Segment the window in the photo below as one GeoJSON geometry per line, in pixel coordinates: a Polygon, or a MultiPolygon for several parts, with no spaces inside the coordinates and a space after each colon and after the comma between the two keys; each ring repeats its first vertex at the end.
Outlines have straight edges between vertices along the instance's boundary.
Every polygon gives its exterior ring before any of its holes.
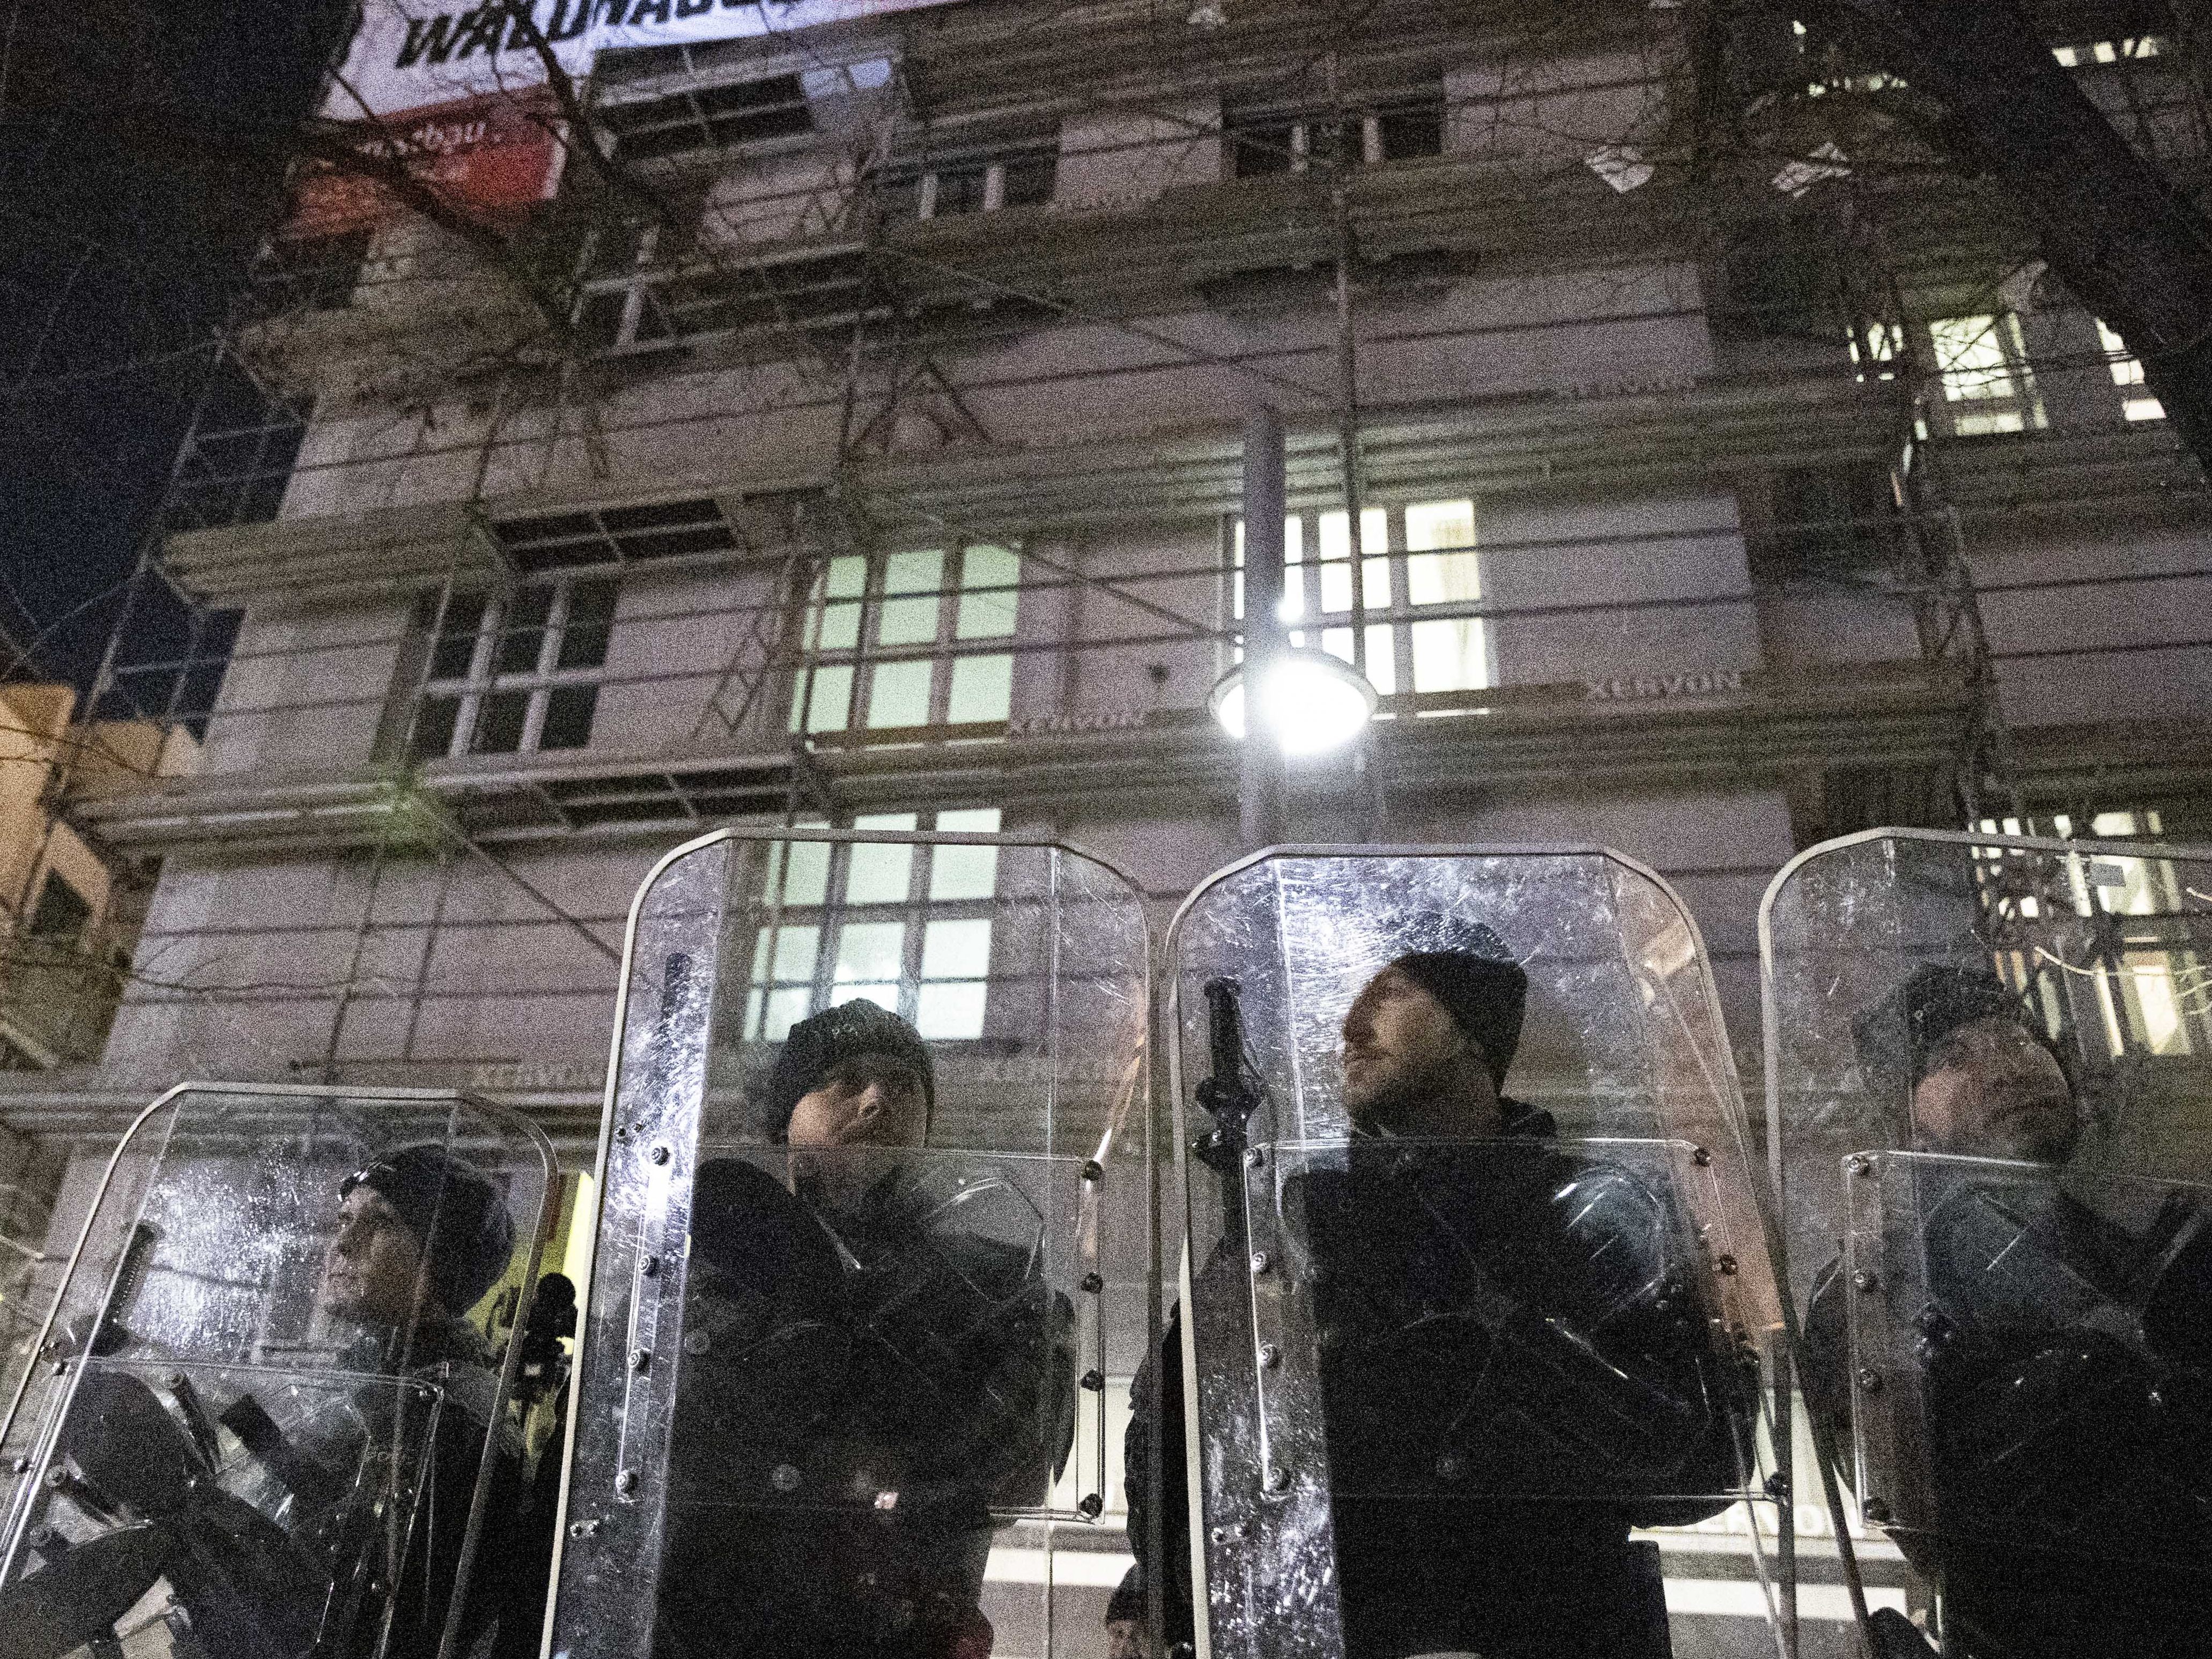
{"type": "Polygon", "coordinates": [[[427,596],[417,610],[417,627],[435,635],[410,742],[412,758],[579,749],[589,742],[616,603],[617,584],[608,579],[524,586],[507,595],[453,594],[439,619],[436,596],[427,596]]]}
{"type": "Polygon", "coordinates": [[[265,318],[289,311],[342,309],[349,305],[369,251],[373,233],[367,228],[328,235],[279,236],[265,244],[252,269],[247,304],[251,315],[265,318]]]}
{"type": "MultiPolygon", "coordinates": [[[[988,1000],[999,849],[990,847],[789,842],[777,846],[769,877],[770,921],[759,929],[744,1031],[748,1040],[781,1041],[797,1020],[855,998],[872,1000],[905,1018],[928,1041],[972,1039],[983,1035],[988,1000]]],[[[854,830],[996,833],[1001,821],[998,808],[860,817],[854,830]]]]}
{"type": "Polygon", "coordinates": [[[2165,415],[2160,401],[2145,392],[2145,375],[2142,362],[2128,352],[2124,339],[2100,319],[2097,326],[2101,342],[2109,359],[2109,368],[2114,382],[2122,391],[2124,417],[2130,422],[2164,420],[2165,415]]]}
{"type": "Polygon", "coordinates": [[[613,138],[617,159],[628,161],[810,133],[815,129],[812,114],[799,75],[785,74],[708,87],[690,88],[665,96],[606,104],[599,112],[601,124],[613,138]]]}
{"type": "Polygon", "coordinates": [[[1442,154],[1444,131],[1444,102],[1441,86],[1341,113],[1260,111],[1231,114],[1225,119],[1231,176],[1243,178],[1378,163],[1442,154]]]}
{"type": "Polygon", "coordinates": [[[1056,179],[1057,143],[1049,142],[894,167],[877,184],[877,195],[889,220],[909,222],[998,210],[1002,208],[1045,205],[1052,200],[1056,179]]]}
{"type": "Polygon", "coordinates": [[[645,506],[602,508],[506,520],[492,526],[492,535],[519,571],[537,575],[566,568],[623,564],[738,550],[742,544],[716,501],[702,498],[645,506]]]}
{"type": "Polygon", "coordinates": [[[164,528],[170,532],[267,522],[277,517],[313,409],[311,399],[289,400],[269,394],[226,356],[213,372],[179,451],[163,509],[164,528]]]}
{"type": "Polygon", "coordinates": [[[58,873],[51,871],[46,875],[26,932],[31,939],[72,946],[81,942],[83,932],[93,914],[93,904],[58,873]]]}
{"type": "Polygon", "coordinates": [[[2163,43],[2160,37],[2146,36],[2114,40],[2109,40],[2082,45],[2057,46],[2052,48],[2054,57],[2062,66],[2072,68],[2093,64],[2110,64],[2129,59],[2150,58],[2162,55],[2163,43]]]}
{"type": "MultiPolygon", "coordinates": [[[[1488,687],[1496,678],[1489,624],[1477,610],[1483,598],[1473,500],[1462,498],[1364,509],[1362,514],[1360,577],[1367,617],[1366,672],[1381,694],[1450,692],[1488,687]]],[[[1292,645],[1313,644],[1346,661],[1352,660],[1352,563],[1346,514],[1340,511],[1316,515],[1311,559],[1307,556],[1306,520],[1293,514],[1285,521],[1285,588],[1281,611],[1292,645]]],[[[1243,525],[1235,530],[1234,614],[1243,616],[1243,525]]]]}
{"type": "Polygon", "coordinates": [[[834,556],[817,576],[810,599],[804,659],[794,689],[789,729],[810,733],[851,729],[883,730],[1004,721],[1010,716],[1013,656],[996,645],[1015,634],[1021,566],[1018,551],[989,544],[955,549],[834,556]]]}
{"type": "Polygon", "coordinates": [[[2033,385],[2016,318],[2009,313],[1939,319],[1928,325],[1935,364],[1942,381],[1954,435],[1963,436],[2040,429],[2047,423],[2033,385]]]}
{"type": "Polygon", "coordinates": [[[576,313],[579,333],[592,346],[605,352],[653,347],[709,336],[841,326],[882,307],[873,301],[866,255],[858,248],[801,252],[702,267],[680,266],[659,233],[650,231],[619,240],[593,257],[576,313]]]}
{"type": "MultiPolygon", "coordinates": [[[[2202,908],[2172,860],[2154,856],[2097,856],[2080,860],[2068,871],[2070,907],[2080,918],[2110,918],[2099,927],[2100,954],[2110,951],[2103,972],[2075,965],[2068,976],[2094,988],[2089,1024],[2100,1025],[2108,1054],[2190,1055],[2212,1052],[2212,1007],[2205,993],[2212,985],[2212,964],[2203,950],[2202,908]]],[[[2155,809],[2131,808],[2052,816],[2049,820],[1984,819],[1979,827],[1984,833],[2158,843],[2166,838],[2161,813],[2155,809]]],[[[2046,951],[2014,953],[2007,967],[2016,987],[2040,980],[2046,1012],[2057,1030],[2065,1004],[2079,1010],[2081,983],[2068,987],[2075,995],[2062,998],[2050,983],[2055,962],[2046,951]]],[[[2018,897],[2023,915],[2035,916],[2038,898],[2018,897]]],[[[2090,1030],[2077,1035],[2093,1057],[2098,1046],[2090,1030]]]]}

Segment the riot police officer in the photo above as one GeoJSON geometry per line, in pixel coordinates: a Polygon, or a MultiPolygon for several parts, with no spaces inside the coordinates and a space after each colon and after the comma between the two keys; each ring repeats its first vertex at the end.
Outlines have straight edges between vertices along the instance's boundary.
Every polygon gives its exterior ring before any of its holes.
{"type": "MultiPolygon", "coordinates": [[[[326,1255],[319,1299],[325,1312],[357,1330],[336,1362],[340,1370],[398,1372],[438,1382],[441,1394],[428,1481],[398,1585],[392,1653],[436,1653],[460,1564],[466,1525],[489,1433],[495,1462],[477,1565],[489,1577],[502,1571],[502,1556],[539,1553],[516,1534],[522,1472],[520,1448],[491,1416],[498,1387],[497,1364],[481,1334],[465,1317],[507,1271],[516,1243],[512,1217],[494,1183],[462,1158],[427,1142],[398,1149],[367,1164],[341,1183],[338,1226],[326,1255]]],[[[331,1470],[343,1470],[364,1441],[393,1443],[415,1431],[403,1419],[411,1402],[398,1389],[362,1389],[350,1422],[329,1413],[305,1425],[287,1455],[331,1470]]],[[[478,1594],[460,1628],[464,1647],[493,1616],[494,1598],[478,1594]]]]}
{"type": "MultiPolygon", "coordinates": [[[[118,1359],[93,1364],[80,1382],[59,1448],[58,1487],[111,1529],[11,1584],[0,1613],[8,1652],[42,1659],[94,1635],[161,1578],[209,1645],[281,1659],[312,1651],[426,1656],[439,1651],[463,1558],[498,1378],[477,1331],[462,1318],[508,1269],[515,1243],[513,1219],[489,1179],[440,1145],[412,1145],[376,1158],[341,1182],[337,1224],[317,1291],[316,1307],[344,1340],[329,1366],[289,1382],[269,1370],[245,1372],[252,1385],[216,1411],[194,1381],[234,1382],[238,1375],[181,1364],[166,1378],[167,1403],[149,1386],[131,1337],[118,1359]]],[[[485,1516],[507,1515],[520,1472],[508,1448],[499,1457],[485,1516]]],[[[480,1597],[459,1625],[465,1644],[495,1617],[495,1601],[480,1597]]],[[[118,1354],[112,1321],[94,1353],[118,1354]]]]}
{"type": "Polygon", "coordinates": [[[936,1098],[930,1050],[898,1016],[863,1000],[839,1006],[793,1026],[765,1089],[766,1130],[789,1150],[778,1173],[739,1156],[707,1159],[695,1177],[686,1367],[679,1380],[658,1635],[672,1655],[742,1650],[780,1659],[983,1659],[994,1638],[980,1601],[996,1507],[1037,1504],[1070,1445],[1074,1401],[1072,1307],[1042,1279],[1036,1218],[987,1165],[921,1155],[936,1098]]]}
{"type": "MultiPolygon", "coordinates": [[[[1911,1197],[1890,1224],[1911,1234],[1892,1244],[1920,1267],[1904,1316],[1914,1332],[1932,1507],[1898,1533],[1909,1559],[1941,1586],[1944,1651],[1973,1659],[2038,1659],[2053,1654],[2172,1659],[2212,1651],[2203,1618],[2212,1574],[2212,1213],[2185,1188],[2166,1190],[2151,1214],[2124,1227],[2066,1188],[2084,1133],[2074,1085],[2075,1059],[2034,1010],[1985,968],[1925,963],[1853,1025],[1867,1085],[1906,1120],[1897,1139],[1927,1157],[1911,1167],[1911,1197]]],[[[1836,1260],[1815,1279],[1807,1326],[1807,1389],[1812,1407],[1846,1429],[1854,1407],[1846,1303],[1851,1291],[1836,1260]]],[[[1893,1613],[1881,1621],[1900,1651],[1926,1645],[1893,1613]]],[[[1862,1273],[1867,1295],[1902,1293],[1862,1273]]]]}
{"type": "MultiPolygon", "coordinates": [[[[1309,1249],[1346,1653],[1361,1659],[1468,1650],[1494,1659],[1665,1655],[1668,1636],[1656,1547],[1629,1540],[1632,1525],[1683,1522],[1722,1508],[1740,1479],[1749,1413],[1736,1361],[1719,1347],[1678,1246],[1670,1194],[1620,1164],[1557,1149],[1553,1118],[1503,1092],[1520,1038],[1528,978],[1491,928],[1437,917],[1425,925],[1429,947],[1402,953],[1362,988],[1342,1021],[1343,1103],[1352,1128],[1348,1156],[1287,1178],[1279,1202],[1309,1249]]],[[[1170,1581],[1170,1638],[1190,1639],[1182,1398],[1180,1335],[1175,1331],[1138,1381],[1126,1463],[1139,1469],[1157,1433],[1169,1492],[1157,1518],[1133,1491],[1131,1528],[1140,1558],[1155,1525],[1170,1581]]],[[[1218,1257],[1201,1278],[1235,1270],[1218,1257]]]]}

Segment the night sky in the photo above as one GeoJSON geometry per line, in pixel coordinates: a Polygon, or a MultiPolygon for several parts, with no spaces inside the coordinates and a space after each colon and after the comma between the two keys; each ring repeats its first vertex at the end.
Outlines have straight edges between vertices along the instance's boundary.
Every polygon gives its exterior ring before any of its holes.
{"type": "MultiPolygon", "coordinates": [[[[33,643],[38,674],[88,683],[140,545],[154,532],[171,464],[215,358],[212,347],[262,238],[282,212],[288,132],[313,111],[324,68],[350,29],[345,0],[226,0],[188,8],[167,0],[100,0],[68,8],[0,0],[8,10],[0,55],[0,627],[18,646],[33,643]]],[[[143,607],[131,647],[141,660],[181,635],[180,612],[156,599],[143,607]]]]}

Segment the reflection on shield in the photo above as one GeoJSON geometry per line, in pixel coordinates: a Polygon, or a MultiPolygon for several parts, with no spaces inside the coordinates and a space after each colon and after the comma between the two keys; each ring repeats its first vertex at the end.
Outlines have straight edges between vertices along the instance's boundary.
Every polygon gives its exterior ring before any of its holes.
{"type": "Polygon", "coordinates": [[[2175,1654],[2196,1650],[2212,1577],[2212,1194],[2203,1115],[2212,1036],[2202,993],[2212,933],[2212,861],[2186,853],[1919,832],[1875,832],[1818,847],[1790,865],[1769,891],[1762,926],[1772,1141],[1805,1346],[1805,1381],[1845,1535],[1887,1534],[1903,1547],[1906,1604],[1947,1653],[2175,1654]]]}
{"type": "Polygon", "coordinates": [[[1166,1433],[1195,1439],[1197,1480],[1163,1506],[1161,1530],[1199,1541],[1204,1572],[1182,1614],[1214,1654],[1393,1656],[1449,1650],[1505,1656],[1718,1651],[1693,1614],[1670,1613],[1662,1550],[1645,1531],[1728,1516],[1757,1626],[1766,1626],[1763,1445],[1777,1325],[1730,1062],[1694,927],[1657,878],[1607,852],[1504,848],[1460,853],[1291,849],[1233,866],[1192,896],[1171,933],[1177,1102],[1186,1146],[1193,1280],[1184,1304],[1198,1416],[1191,1426],[1176,1404],[1183,1357],[1171,1338],[1147,1396],[1166,1433]],[[1360,1012],[1379,999],[1419,1003],[1429,1026],[1375,1036],[1360,1012]],[[1389,1083],[1394,1041],[1428,1058],[1389,1083]]]}
{"type": "Polygon", "coordinates": [[[523,1121],[461,1097],[191,1084],[149,1107],[116,1153],[43,1335],[38,1374],[13,1404],[9,1426],[35,1445],[10,1506],[0,1587],[0,1655],[49,1659],[86,1645],[265,1656],[440,1654],[489,1639],[511,1604],[500,1593],[469,1594],[478,1546],[521,1550],[495,1497],[520,1472],[503,1431],[516,1326],[528,1304],[552,1193],[550,1147],[523,1121]]]}
{"type": "Polygon", "coordinates": [[[1158,1329],[1144,1068],[1148,948],[1137,893],[1109,869],[1066,849],[985,836],[867,836],[828,832],[714,836],[665,860],[639,896],[625,977],[619,1073],[602,1151],[605,1170],[553,1626],[556,1649],[571,1654],[957,1656],[1087,1651],[1101,1643],[1106,1597],[1129,1565],[1118,1431],[1107,1414],[1158,1329]]]}

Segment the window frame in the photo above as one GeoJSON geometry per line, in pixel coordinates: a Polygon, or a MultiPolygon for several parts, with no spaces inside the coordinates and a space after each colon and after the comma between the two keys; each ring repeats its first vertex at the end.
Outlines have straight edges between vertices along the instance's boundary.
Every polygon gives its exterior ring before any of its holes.
{"type": "Polygon", "coordinates": [[[2049,423],[2016,313],[2005,310],[1929,319],[1917,325],[1927,347],[1935,384],[1942,391],[1942,406],[1950,437],[2014,434],[2045,430],[2049,423]],[[1995,364],[1962,364],[1959,354],[1986,338],[1995,343],[1998,360],[1995,364]],[[1976,322],[1985,325],[1971,340],[1950,344],[1947,352],[1946,334],[1976,322]],[[2008,389],[2000,392],[1990,389],[2001,376],[2008,389]]]}
{"type": "MultiPolygon", "coordinates": [[[[1322,556],[1322,523],[1346,518],[1342,508],[1285,514],[1285,562],[1282,626],[1291,645],[1316,647],[1348,663],[1353,660],[1351,580],[1358,580],[1372,597],[1375,563],[1384,562],[1389,596],[1388,606],[1370,602],[1366,609],[1368,677],[1383,698],[1454,696],[1496,688],[1500,683],[1494,605],[1487,597],[1480,539],[1479,497],[1469,494],[1364,504],[1359,547],[1352,550],[1347,521],[1343,552],[1322,556]],[[1467,623],[1477,646],[1461,658],[1479,653],[1476,684],[1420,691],[1413,682],[1419,659],[1413,630],[1418,623],[1467,623]],[[1413,598],[1414,558],[1463,555],[1473,560],[1477,594],[1470,599],[1416,602],[1413,598]],[[1465,503],[1476,534],[1464,545],[1413,548],[1407,527],[1408,511],[1455,507],[1465,503]],[[1346,572],[1344,606],[1330,607],[1323,604],[1330,572],[1346,572]],[[1388,629],[1390,673],[1376,676],[1376,632],[1388,629]],[[1378,551],[1370,542],[1373,521],[1382,520],[1384,545],[1378,551]],[[1312,546],[1306,546],[1305,526],[1313,526],[1312,546]],[[1295,542],[1289,527],[1293,521],[1301,526],[1295,542]]],[[[1241,624],[1243,615],[1243,520],[1231,514],[1224,543],[1230,549],[1231,622],[1241,624]]]]}
{"type": "MultiPolygon", "coordinates": [[[[794,1022],[858,998],[883,1002],[867,993],[884,989],[888,981],[844,974],[846,927],[896,925],[901,928],[895,1012],[930,1043],[981,1040],[988,1029],[1001,872],[994,848],[921,842],[811,842],[794,840],[775,842],[776,866],[767,872],[763,921],[756,931],[752,975],[742,1017],[743,1042],[781,1042],[794,1022]],[[988,925],[982,975],[927,975],[928,945],[933,924],[979,921],[988,925]],[[906,890],[895,896],[854,899],[851,890],[856,858],[897,857],[893,848],[906,854],[906,890]],[[992,854],[991,878],[987,893],[936,897],[941,858],[972,852],[992,854]],[[948,1030],[922,1004],[930,986],[982,986],[983,1000],[970,1029],[948,1030]],[[787,896],[796,848],[820,849],[822,900],[793,902],[787,896]],[[786,929],[812,929],[811,959],[784,974],[786,929]]],[[[856,831],[1000,833],[1001,809],[981,807],[864,815],[852,821],[856,831]]],[[[793,826],[797,830],[825,827],[814,820],[793,826]]]]}
{"type": "Polygon", "coordinates": [[[1050,208],[1057,196],[1060,147],[1057,135],[900,162],[886,167],[872,182],[872,192],[887,223],[928,222],[940,218],[975,216],[1012,208],[1050,208]],[[1038,160],[1048,165],[1047,189],[1034,201],[1007,203],[1006,195],[1008,166],[1038,160]],[[944,180],[951,175],[973,173],[980,169],[982,174],[981,197],[975,207],[945,207],[944,180]],[[912,194],[912,211],[905,206],[909,191],[912,194]]]}
{"type": "Polygon", "coordinates": [[[1231,180],[1303,173],[1340,167],[1369,167],[1443,155],[1449,147],[1449,102],[1441,80],[1431,85],[1346,102],[1341,108],[1319,105],[1256,106],[1224,112],[1222,127],[1224,173],[1231,180]],[[1436,146],[1394,155],[1388,154],[1385,123],[1409,113],[1435,116],[1436,146]],[[1358,156],[1316,162],[1311,149],[1316,130],[1328,124],[1357,124],[1362,137],[1358,156]],[[1259,131],[1285,129],[1286,156],[1275,144],[1253,142],[1259,131]],[[1255,153],[1271,157],[1284,155],[1284,164],[1246,169],[1243,158],[1255,153]]]}
{"type": "Polygon", "coordinates": [[[956,541],[939,549],[903,547],[836,556],[821,565],[801,599],[800,652],[792,690],[787,731],[797,739],[827,734],[915,731],[950,726],[960,664],[1003,657],[1007,684],[1006,713],[957,724],[983,726],[1011,718],[1012,668],[1020,623],[1022,545],[1018,542],[956,541]],[[890,725],[874,720],[883,670],[920,661],[931,665],[924,720],[890,725]],[[891,607],[909,608],[934,600],[934,630],[927,639],[885,641],[881,633],[891,607]],[[990,595],[1011,595],[1013,609],[1002,630],[963,632],[963,613],[969,599],[990,595]],[[890,587],[895,562],[935,553],[941,560],[934,588],[890,587]],[[1000,554],[1012,560],[1012,581],[968,584],[970,562],[979,553],[1000,554]],[[844,718],[832,722],[819,719],[823,687],[841,683],[823,676],[846,674],[842,695],[844,718]],[[854,643],[848,646],[821,643],[834,611],[853,617],[854,643]],[[836,591],[852,568],[842,562],[866,560],[863,584],[858,592],[836,591]]]}
{"type": "Polygon", "coordinates": [[[589,748],[620,601],[619,579],[604,573],[568,574],[518,584],[512,588],[451,594],[416,614],[416,627],[425,654],[406,736],[406,753],[416,763],[490,756],[575,752],[589,748]],[[560,662],[575,619],[576,594],[586,590],[605,593],[604,619],[595,624],[600,634],[595,661],[564,666],[560,662]],[[514,631],[535,630],[539,635],[535,659],[527,668],[501,668],[499,656],[509,636],[512,610],[526,594],[549,592],[544,618],[523,622],[514,631]],[[543,741],[557,693],[579,687],[590,689],[579,740],[548,747],[543,741]],[[524,696],[522,721],[514,746],[480,746],[488,708],[497,696],[524,696]],[[466,636],[471,640],[468,662],[459,673],[438,673],[439,651],[465,636],[451,625],[454,602],[481,605],[466,636]],[[452,704],[455,714],[441,744],[425,745],[426,716],[434,704],[452,704]]]}
{"type": "Polygon", "coordinates": [[[664,90],[635,93],[599,101],[594,112],[611,138],[614,159],[623,164],[660,162],[697,155],[757,150],[763,146],[813,140],[820,131],[802,70],[785,69],[687,82],[664,90]],[[712,100],[742,88],[767,88],[776,82],[788,82],[788,94],[720,110],[708,107],[712,100]],[[803,117],[804,125],[742,136],[723,137],[718,130],[793,112],[803,117]],[[671,148],[635,148],[638,135],[690,135],[693,140],[671,148]],[[663,112],[666,118],[646,119],[649,112],[663,112]]]}

